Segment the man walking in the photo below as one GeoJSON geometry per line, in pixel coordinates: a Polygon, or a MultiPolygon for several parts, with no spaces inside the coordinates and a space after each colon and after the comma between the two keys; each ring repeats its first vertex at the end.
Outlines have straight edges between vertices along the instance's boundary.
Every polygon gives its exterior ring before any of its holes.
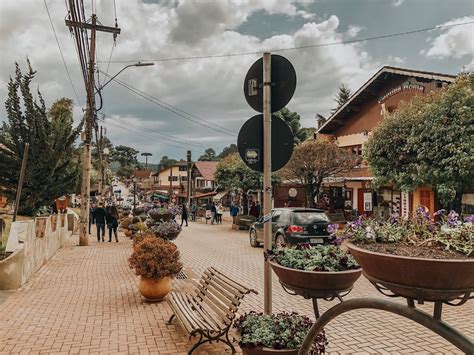
{"type": "Polygon", "coordinates": [[[181,226],[183,226],[183,222],[185,221],[186,222],[186,226],[188,226],[188,210],[186,206],[187,205],[183,203],[182,205],[181,222],[181,226]]]}
{"type": "Polygon", "coordinates": [[[102,232],[102,242],[104,242],[105,233],[106,215],[107,215],[106,211],[103,206],[103,202],[100,202],[98,207],[94,210],[93,216],[96,224],[97,230],[97,241],[100,242],[101,238],[101,230],[102,232]]]}
{"type": "Polygon", "coordinates": [[[94,218],[95,204],[91,204],[90,206],[89,213],[89,234],[93,234],[91,232],[91,225],[94,224],[95,224],[94,218]]]}

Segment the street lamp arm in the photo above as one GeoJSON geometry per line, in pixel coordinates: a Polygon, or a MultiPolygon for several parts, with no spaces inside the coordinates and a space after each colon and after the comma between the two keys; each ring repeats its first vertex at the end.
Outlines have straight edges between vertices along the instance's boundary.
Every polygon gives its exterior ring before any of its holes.
{"type": "Polygon", "coordinates": [[[114,79],[122,72],[126,69],[133,66],[137,67],[148,66],[152,66],[156,63],[152,62],[142,63],[143,62],[139,62],[137,63],[128,65],[124,67],[118,72],[113,76],[96,91],[98,92],[102,90],[102,89],[114,79]]]}

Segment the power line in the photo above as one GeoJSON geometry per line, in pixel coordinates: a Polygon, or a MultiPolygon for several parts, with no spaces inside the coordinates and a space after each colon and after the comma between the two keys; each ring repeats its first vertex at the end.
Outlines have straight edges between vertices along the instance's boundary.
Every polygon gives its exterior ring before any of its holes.
{"type": "Polygon", "coordinates": [[[65,61],[63,53],[55,30],[49,10],[48,6],[47,5],[46,0],[44,0],[44,3],[48,16],[54,36],[64,65],[68,78],[75,95],[78,102],[79,106],[83,106],[79,98],[78,94],[71,78],[69,70],[65,61]]]}
{"type": "MultiPolygon", "coordinates": [[[[143,138],[144,137],[152,139],[156,139],[156,136],[152,136],[144,133],[140,131],[132,129],[131,128],[127,126],[123,126],[115,123],[108,122],[104,119],[99,118],[97,119],[108,125],[111,125],[115,127],[120,128],[127,131],[132,134],[134,134],[143,138]]],[[[170,143],[166,143],[170,146],[172,146],[180,149],[189,150],[201,154],[205,154],[205,152],[204,151],[189,149],[189,147],[175,145],[170,143]]]]}
{"type": "MultiPolygon", "coordinates": [[[[396,33],[377,36],[341,41],[323,43],[303,46],[299,46],[284,48],[269,49],[270,52],[278,52],[304,49],[338,45],[355,43],[389,38],[402,36],[439,29],[448,28],[466,25],[474,23],[473,21],[466,22],[448,25],[439,25],[432,27],[396,33]]],[[[178,57],[151,59],[117,60],[111,62],[116,63],[145,62],[161,62],[187,60],[204,59],[220,58],[242,56],[261,54],[262,50],[259,51],[223,54],[199,56],[178,57]]]]}
{"type": "MultiPolygon", "coordinates": [[[[195,119],[188,117],[180,112],[178,111],[183,111],[174,107],[159,99],[138,89],[137,89],[126,83],[113,77],[113,81],[126,88],[137,95],[183,118],[187,120],[195,123],[202,126],[227,135],[232,136],[238,136],[235,133],[225,128],[208,121],[201,118],[195,119]],[[209,124],[206,124],[200,121],[209,122],[209,124]]],[[[106,73],[101,70],[104,75],[106,73]]],[[[110,74],[106,76],[111,77],[110,74]]]]}

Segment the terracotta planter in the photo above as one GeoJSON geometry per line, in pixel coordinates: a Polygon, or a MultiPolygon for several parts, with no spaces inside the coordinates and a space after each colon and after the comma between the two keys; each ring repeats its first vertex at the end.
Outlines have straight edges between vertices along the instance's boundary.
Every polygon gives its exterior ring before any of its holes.
{"type": "Polygon", "coordinates": [[[133,232],[129,229],[124,229],[124,232],[125,236],[130,237],[132,236],[133,232]]]}
{"type": "Polygon", "coordinates": [[[367,250],[349,243],[348,248],[363,270],[364,275],[370,280],[384,286],[397,295],[418,300],[431,301],[443,301],[452,300],[469,291],[474,292],[474,259],[460,260],[427,259],[378,253],[367,250]]]}
{"type": "Polygon", "coordinates": [[[340,292],[350,290],[353,286],[354,282],[360,277],[362,270],[360,269],[336,272],[308,271],[289,268],[282,266],[275,262],[270,261],[270,264],[273,270],[277,275],[281,283],[298,289],[307,290],[314,292],[340,292]]]}
{"type": "Polygon", "coordinates": [[[297,355],[299,350],[300,349],[283,349],[277,350],[277,349],[262,347],[264,348],[260,347],[249,348],[243,347],[242,349],[241,347],[243,355],[264,355],[268,354],[270,355],[274,354],[275,355],[297,355]]]}
{"type": "Polygon", "coordinates": [[[167,294],[171,292],[172,286],[172,277],[165,277],[158,279],[153,279],[145,278],[141,277],[139,282],[138,287],[140,293],[146,300],[155,302],[162,301],[167,294]]]}

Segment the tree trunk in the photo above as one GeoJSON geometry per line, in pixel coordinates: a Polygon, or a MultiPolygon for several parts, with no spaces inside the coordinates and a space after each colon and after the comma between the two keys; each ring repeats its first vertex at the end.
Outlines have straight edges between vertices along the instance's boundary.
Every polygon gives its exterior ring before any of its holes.
{"type": "Polygon", "coordinates": [[[248,206],[248,197],[246,193],[243,193],[242,196],[242,202],[243,214],[246,215],[247,215],[249,211],[248,206]]]}

